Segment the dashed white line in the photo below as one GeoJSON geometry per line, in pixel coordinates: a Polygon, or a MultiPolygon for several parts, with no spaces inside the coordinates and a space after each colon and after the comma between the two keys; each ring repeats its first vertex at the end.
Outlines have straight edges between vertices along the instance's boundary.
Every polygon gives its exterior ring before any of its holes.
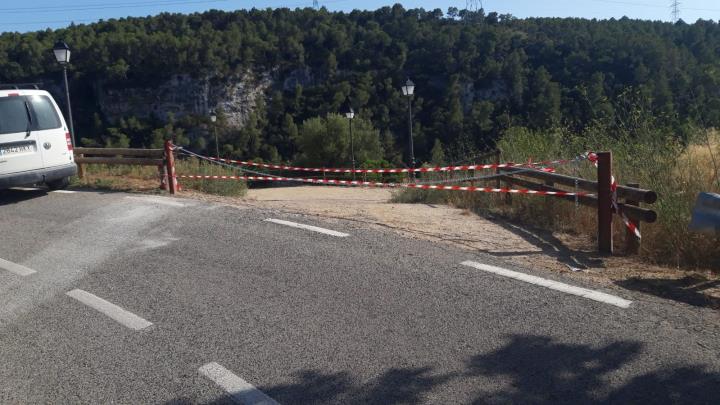
{"type": "Polygon", "coordinates": [[[94,309],[100,312],[121,324],[131,329],[140,330],[149,327],[152,323],[114,304],[83,290],[76,289],[65,293],[69,296],[94,309]]]}
{"type": "Polygon", "coordinates": [[[71,190],[54,190],[50,192],[54,193],[67,194],[72,194],[77,193],[77,191],[71,190]]]}
{"type": "Polygon", "coordinates": [[[0,259],[0,269],[2,269],[20,276],[28,276],[32,274],[36,273],[36,271],[27,267],[2,259],[0,259]]]}
{"type": "Polygon", "coordinates": [[[199,372],[211,380],[229,394],[234,402],[246,405],[278,405],[277,402],[244,380],[217,363],[213,362],[205,365],[199,368],[199,372]]]}
{"type": "Polygon", "coordinates": [[[469,261],[465,261],[460,264],[498,275],[541,286],[558,291],[582,297],[622,308],[628,308],[632,302],[619,297],[597,291],[574,286],[567,284],[502,268],[485,264],[469,261]]]}
{"type": "Polygon", "coordinates": [[[350,236],[349,234],[331,230],[319,227],[282,220],[276,219],[266,219],[265,221],[287,226],[308,230],[338,237],[346,237],[350,236]]]}

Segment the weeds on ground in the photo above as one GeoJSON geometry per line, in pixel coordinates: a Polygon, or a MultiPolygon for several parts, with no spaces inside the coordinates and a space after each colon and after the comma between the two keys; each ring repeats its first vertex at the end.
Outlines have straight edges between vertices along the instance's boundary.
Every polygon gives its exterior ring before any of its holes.
{"type": "MultiPolygon", "coordinates": [[[[184,188],[191,189],[209,194],[225,196],[244,196],[247,192],[247,184],[244,180],[230,179],[186,179],[180,178],[179,180],[184,188]]],[[[234,169],[228,166],[223,166],[215,164],[195,158],[191,158],[176,161],[176,171],[178,175],[186,174],[191,175],[214,176],[241,176],[244,174],[238,169],[234,169]]]]}

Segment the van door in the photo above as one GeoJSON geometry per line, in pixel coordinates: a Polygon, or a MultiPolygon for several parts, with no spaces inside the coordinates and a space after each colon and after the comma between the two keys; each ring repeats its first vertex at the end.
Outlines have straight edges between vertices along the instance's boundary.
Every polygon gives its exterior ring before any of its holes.
{"type": "Polygon", "coordinates": [[[32,110],[25,96],[11,95],[6,97],[0,97],[0,175],[39,169],[43,168],[41,147],[38,142],[37,134],[32,131],[32,110]]]}
{"type": "Polygon", "coordinates": [[[38,141],[38,146],[41,151],[43,163],[46,168],[62,165],[66,165],[73,162],[72,150],[69,135],[59,115],[57,107],[48,95],[29,95],[26,96],[32,110],[34,121],[33,130],[36,134],[38,141]]]}

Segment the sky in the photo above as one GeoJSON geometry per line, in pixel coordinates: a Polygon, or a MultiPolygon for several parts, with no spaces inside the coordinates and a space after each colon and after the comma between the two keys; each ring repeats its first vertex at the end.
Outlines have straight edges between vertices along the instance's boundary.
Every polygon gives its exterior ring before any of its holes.
{"type": "MultiPolygon", "coordinates": [[[[153,15],[162,12],[177,12],[181,13],[202,12],[210,9],[233,10],[244,8],[311,7],[314,0],[100,0],[0,0],[0,32],[13,31],[23,32],[64,27],[73,21],[77,24],[94,22],[100,19],[153,15]]],[[[604,19],[627,16],[631,18],[671,21],[670,0],[481,0],[475,0],[484,7],[487,12],[494,11],[519,17],[576,17],[604,19]]],[[[716,0],[680,0],[680,17],[688,23],[700,19],[720,21],[720,2],[716,0]]],[[[385,0],[319,0],[320,5],[334,11],[349,11],[353,9],[375,9],[398,2],[385,0]]],[[[427,10],[439,8],[445,11],[450,7],[466,8],[466,0],[408,0],[399,2],[407,8],[423,7],[427,10]]]]}

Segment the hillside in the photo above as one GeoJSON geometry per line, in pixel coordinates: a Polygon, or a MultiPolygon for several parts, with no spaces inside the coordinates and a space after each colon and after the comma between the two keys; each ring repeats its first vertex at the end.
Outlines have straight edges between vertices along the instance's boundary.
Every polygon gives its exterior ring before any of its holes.
{"type": "MultiPolygon", "coordinates": [[[[55,40],[63,39],[74,49],[71,71],[72,91],[78,137],[88,144],[149,146],[170,135],[200,151],[214,150],[213,129],[218,131],[224,156],[290,161],[301,157],[305,121],[339,111],[348,95],[370,138],[363,160],[407,161],[403,156],[407,135],[407,102],[399,88],[409,76],[417,85],[413,106],[416,156],[423,161],[443,155],[449,160],[460,160],[493,146],[498,137],[511,127],[522,126],[540,130],[562,128],[581,135],[592,128],[610,132],[644,124],[682,140],[689,125],[712,127],[720,126],[720,26],[710,21],[675,24],[635,20],[527,19],[481,12],[474,14],[410,9],[397,5],[372,11],[330,12],[324,9],[217,11],[189,15],[167,14],[144,18],[129,18],[32,33],[3,33],[0,37],[0,82],[43,81],[50,90],[58,92],[59,69],[50,51],[55,40]],[[634,122],[637,110],[652,112],[652,122],[634,122]],[[220,111],[217,127],[210,127],[208,115],[211,108],[220,111]]],[[[345,131],[328,120],[313,122],[315,133],[345,131]]]]}

